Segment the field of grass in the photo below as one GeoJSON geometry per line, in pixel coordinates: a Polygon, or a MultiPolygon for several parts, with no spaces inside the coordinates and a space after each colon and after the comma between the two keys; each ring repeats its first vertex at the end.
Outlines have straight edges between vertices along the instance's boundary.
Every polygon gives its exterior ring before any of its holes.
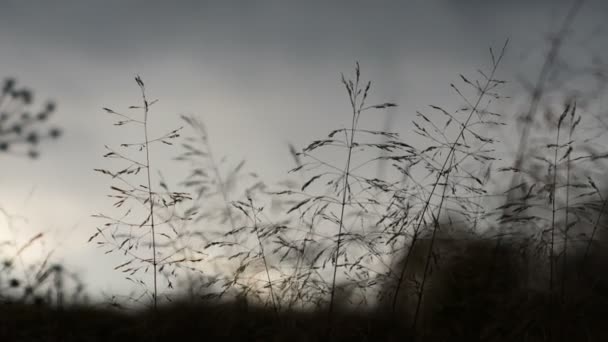
{"type": "MultiPolygon", "coordinates": [[[[593,104],[600,100],[606,82],[605,71],[593,69],[583,76],[593,79],[596,88],[575,92],[563,92],[558,83],[564,64],[559,60],[560,50],[578,8],[576,4],[551,42],[536,82],[530,85],[524,109],[516,121],[505,117],[500,111],[510,99],[502,96],[501,65],[508,56],[509,42],[489,50],[488,65],[474,75],[460,75],[450,88],[461,104],[453,109],[430,104],[429,112],[418,111],[407,134],[364,128],[361,118],[389,108],[403,109],[393,102],[370,102],[374,88],[357,62],[351,74],[343,74],[341,80],[349,106],[343,125],[301,147],[288,145],[294,164],[284,179],[269,183],[241,161],[234,163],[213,152],[213,137],[197,116],[182,116],[183,121],[159,136],[151,136],[148,125],[155,120],[154,86],[134,77],[142,96],[129,109],[103,107],[103,114],[115,120],[116,134],[105,147],[107,164],[94,170],[108,181],[112,212],[94,214],[99,221],[85,246],[122,257],[114,272],[133,284],[133,292],[126,297],[112,296],[102,303],[91,303],[77,274],[52,261],[51,254],[36,264],[26,265],[21,254],[45,236],[38,234],[20,246],[14,240],[0,243],[0,341],[71,341],[217,339],[264,341],[459,341],[603,341],[607,339],[608,293],[607,209],[605,127],[593,104]],[[185,180],[166,180],[150,154],[160,148],[174,151],[173,166],[190,170],[185,180]],[[498,138],[505,135],[517,135],[515,147],[498,138]]],[[[0,152],[36,157],[42,141],[60,138],[60,129],[46,127],[55,104],[49,103],[32,117],[32,94],[6,79],[0,98],[0,152]]]]}

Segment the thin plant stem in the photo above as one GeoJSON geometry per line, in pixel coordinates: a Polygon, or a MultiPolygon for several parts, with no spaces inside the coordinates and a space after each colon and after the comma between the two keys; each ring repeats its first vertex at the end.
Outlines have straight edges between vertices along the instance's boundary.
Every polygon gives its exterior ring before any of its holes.
{"type": "Polygon", "coordinates": [[[608,197],[604,199],[601,198],[601,194],[599,194],[600,198],[601,201],[602,199],[602,205],[599,212],[594,224],[591,235],[586,245],[581,264],[584,267],[589,256],[591,248],[591,245],[594,239],[598,229],[600,225],[601,219],[605,210],[607,206],[608,201],[608,197]]]}
{"type": "Polygon", "coordinates": [[[264,265],[271,297],[274,312],[278,316],[279,313],[277,303],[274,292],[271,279],[270,277],[268,264],[265,253],[261,237],[260,238],[259,228],[257,224],[257,216],[256,209],[253,204],[253,200],[250,198],[248,198],[249,203],[252,210],[252,218],[254,226],[254,230],[257,238],[260,251],[264,265]]]}
{"type": "MultiPolygon", "coordinates": [[[[567,33],[585,1],[586,0],[575,0],[559,30],[553,39],[552,43],[542,66],[536,83],[532,92],[532,97],[527,111],[524,117],[524,123],[522,133],[513,168],[520,169],[525,159],[525,155],[527,143],[534,118],[537,112],[538,107],[544,95],[546,84],[551,74],[552,69],[556,62],[567,33]]],[[[512,179],[510,188],[516,185],[518,178],[516,173],[512,179]]]]}
{"type": "MultiPolygon", "coordinates": [[[[571,165],[571,158],[572,146],[569,146],[567,153],[566,198],[564,236],[564,242],[562,256],[563,256],[562,267],[562,278],[561,295],[562,303],[565,298],[566,277],[567,265],[568,236],[569,226],[569,199],[570,187],[571,165]]],[[[574,121],[574,116],[576,112],[576,104],[575,102],[571,113],[569,135],[568,143],[572,143],[572,136],[575,124],[574,121]]]]}
{"type": "MultiPolygon", "coordinates": [[[[526,158],[526,150],[531,128],[533,123],[539,106],[545,92],[547,82],[556,63],[567,33],[576,17],[585,3],[585,0],[575,0],[572,6],[569,10],[559,30],[553,38],[548,52],[542,66],[537,80],[532,91],[532,94],[528,109],[523,117],[524,123],[515,159],[513,166],[514,170],[521,170],[523,163],[526,158]]],[[[502,234],[499,234],[494,249],[494,254],[490,269],[488,273],[488,282],[492,282],[499,251],[502,241],[502,234]]],[[[511,178],[508,189],[513,189],[520,181],[520,172],[515,172],[511,178]]],[[[507,197],[506,203],[513,203],[512,199],[516,192],[512,190],[507,197]]],[[[550,287],[552,288],[552,281],[550,287]]]]}
{"type": "Polygon", "coordinates": [[[553,174],[553,182],[551,191],[552,205],[551,235],[550,244],[550,254],[549,258],[550,266],[550,276],[549,289],[551,293],[553,291],[554,275],[554,258],[555,240],[556,218],[556,214],[557,210],[556,205],[557,172],[557,168],[559,145],[560,141],[561,125],[565,117],[569,110],[569,106],[567,106],[563,113],[560,116],[557,127],[556,139],[554,149],[553,174]]]}
{"type": "MultiPolygon", "coordinates": [[[[445,173],[449,173],[449,169],[446,168],[452,157],[461,138],[462,139],[470,121],[480,105],[482,100],[490,88],[494,81],[494,76],[502,59],[504,56],[509,41],[507,40],[503,46],[499,58],[493,61],[492,70],[484,86],[481,90],[474,106],[472,107],[466,120],[462,125],[462,127],[455,141],[451,144],[449,152],[441,168],[438,170],[436,179],[426,201],[418,219],[414,231],[414,238],[411,243],[407,253],[398,279],[397,286],[393,295],[392,308],[393,314],[395,311],[399,293],[402,285],[411,253],[417,241],[416,237],[421,227],[425,215],[428,210],[430,203],[444,173],[445,173]]],[[[443,195],[442,197],[441,203],[443,203],[443,195]]],[[[441,206],[437,209],[441,211],[441,206]]],[[[448,175],[446,174],[445,176],[447,180],[448,175]]],[[[434,232],[436,228],[434,228],[433,235],[434,238],[434,232]]],[[[400,230],[401,230],[405,227],[402,226],[400,230]]]]}
{"type": "Polygon", "coordinates": [[[436,234],[439,229],[439,219],[441,212],[442,206],[445,198],[445,194],[448,187],[449,173],[446,173],[445,184],[443,187],[442,194],[437,214],[431,213],[433,217],[433,223],[434,227],[431,238],[428,251],[425,260],[425,265],[423,273],[423,276],[417,298],[416,311],[415,309],[414,319],[412,323],[412,329],[415,330],[419,319],[420,311],[425,287],[428,277],[427,277],[432,257],[433,250],[436,239],[436,234]]]}
{"type": "MultiPolygon", "coordinates": [[[[334,257],[334,266],[332,278],[332,282],[328,315],[331,319],[334,307],[335,289],[338,265],[338,261],[342,238],[342,232],[344,224],[344,216],[348,190],[349,192],[349,185],[350,167],[356,127],[358,116],[360,115],[361,109],[357,109],[357,103],[356,105],[359,82],[359,66],[357,62],[357,77],[354,88],[351,92],[350,99],[352,110],[352,117],[350,141],[348,145],[347,161],[344,173],[344,183],[341,204],[341,209],[338,234],[336,245],[336,251],[334,257]]],[[[343,79],[344,83],[347,84],[343,79]]]]}
{"type": "Polygon", "coordinates": [[[146,97],[144,84],[138,75],[136,78],[141,90],[144,107],[143,106],[144,112],[144,137],[145,141],[144,145],[146,150],[146,169],[148,188],[148,198],[150,211],[149,215],[150,219],[150,223],[152,243],[152,251],[153,255],[152,259],[153,263],[153,305],[155,312],[157,309],[157,297],[158,292],[157,287],[157,271],[156,248],[154,213],[154,206],[151,176],[150,170],[151,166],[149,149],[148,124],[149,104],[146,97]]]}

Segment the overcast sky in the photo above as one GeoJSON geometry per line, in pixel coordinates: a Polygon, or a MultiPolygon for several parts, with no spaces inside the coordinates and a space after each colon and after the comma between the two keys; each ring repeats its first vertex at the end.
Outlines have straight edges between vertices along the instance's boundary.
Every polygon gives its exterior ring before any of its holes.
{"type": "MultiPolygon", "coordinates": [[[[489,60],[488,47],[498,50],[508,37],[511,43],[499,77],[513,82],[507,90],[517,94],[519,77],[534,79],[546,50],[546,35],[558,29],[572,0],[514,0],[508,1],[456,0],[366,1],[161,1],[87,0],[61,1],[0,0],[0,77],[16,77],[19,84],[33,88],[38,103],[51,98],[59,104],[54,123],[65,130],[64,138],[43,148],[39,161],[0,155],[0,205],[13,214],[27,216],[28,222],[19,224],[20,240],[42,230],[49,233],[48,249],[60,245],[56,257],[75,268],[83,276],[92,292],[101,289],[111,292],[128,285],[112,270],[117,261],[84,243],[99,223],[89,216],[111,207],[106,197],[109,181],[92,170],[103,165],[103,146],[125,139],[124,132],[114,126],[101,107],[122,109],[140,100],[133,77],[139,73],[146,83],[150,97],[160,99],[153,112],[152,129],[156,132],[182,125],[178,115],[191,112],[205,121],[217,152],[234,160],[246,158],[249,167],[270,181],[282,177],[292,165],[286,143],[301,146],[348,122],[348,106],[339,75],[352,72],[355,61],[360,61],[364,78],[374,80],[373,100],[398,102],[399,109],[364,120],[366,126],[381,127],[387,115],[394,115],[392,131],[407,132],[416,111],[430,104],[445,104],[456,99],[448,84],[458,80],[458,73],[473,74],[477,68],[487,68],[489,60]]],[[[593,54],[607,58],[608,1],[588,0],[574,23],[574,32],[565,53],[575,61],[583,61],[593,54]]],[[[174,164],[158,165],[169,178],[182,176],[185,171],[174,164]]],[[[507,115],[515,115],[517,104],[506,104],[507,115]]],[[[6,228],[0,218],[0,239],[6,238],[6,228]]]]}

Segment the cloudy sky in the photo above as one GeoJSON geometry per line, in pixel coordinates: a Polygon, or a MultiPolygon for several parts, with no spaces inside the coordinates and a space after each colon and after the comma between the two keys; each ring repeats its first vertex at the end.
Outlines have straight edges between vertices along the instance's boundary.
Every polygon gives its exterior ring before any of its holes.
{"type": "MultiPolygon", "coordinates": [[[[207,124],[216,152],[235,160],[246,159],[249,167],[270,181],[282,177],[292,165],[286,143],[301,146],[348,122],[348,106],[339,75],[352,72],[355,61],[361,62],[363,77],[374,81],[373,100],[397,102],[400,108],[363,120],[365,125],[380,128],[391,114],[392,130],[407,133],[415,113],[430,104],[450,104],[456,99],[448,84],[458,80],[458,73],[474,74],[476,69],[489,66],[489,46],[498,51],[508,37],[511,43],[499,76],[512,82],[506,90],[516,95],[520,87],[518,80],[535,78],[546,50],[548,34],[558,30],[572,0],[514,0],[510,1],[450,0],[370,1],[155,1],[90,0],[58,1],[0,0],[0,77],[15,77],[20,84],[34,89],[37,103],[51,98],[58,103],[58,112],[53,122],[66,132],[62,139],[44,147],[38,161],[0,154],[0,205],[10,213],[27,218],[16,225],[20,242],[41,230],[49,235],[46,248],[56,248],[56,257],[79,271],[92,292],[102,289],[111,292],[129,286],[112,270],[117,261],[84,243],[99,223],[91,215],[112,208],[107,197],[109,181],[92,170],[103,165],[104,145],[129,139],[100,108],[122,109],[139,101],[138,89],[132,78],[138,73],[145,80],[150,98],[160,99],[153,112],[152,129],[155,133],[181,125],[179,114],[195,114],[207,124]]],[[[585,62],[592,55],[608,58],[607,1],[588,0],[576,18],[564,55],[577,62],[585,62]]],[[[175,164],[163,163],[159,166],[168,178],[180,178],[186,171],[175,164]]],[[[505,104],[505,115],[515,115],[520,108],[515,101],[505,104]]],[[[9,236],[5,222],[0,218],[0,240],[9,236]]],[[[156,159],[165,161],[170,152],[161,152],[156,159]]]]}

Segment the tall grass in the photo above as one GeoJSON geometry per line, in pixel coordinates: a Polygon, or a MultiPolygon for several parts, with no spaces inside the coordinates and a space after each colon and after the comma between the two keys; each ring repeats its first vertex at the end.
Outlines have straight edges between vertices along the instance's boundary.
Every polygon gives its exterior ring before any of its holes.
{"type": "MultiPolygon", "coordinates": [[[[358,62],[352,76],[339,79],[346,92],[345,123],[301,148],[289,146],[295,165],[284,179],[267,184],[243,162],[230,163],[218,153],[201,118],[182,116],[192,135],[181,141],[182,128],[152,138],[153,104],[140,77],[136,77],[142,104],[130,107],[128,114],[104,107],[104,111],[142,140],[105,147],[108,167],[95,170],[111,178],[111,197],[117,214],[96,214],[104,222],[90,238],[106,253],[117,253],[126,259],[114,268],[142,290],[130,300],[151,303],[155,316],[138,315],[150,328],[147,337],[164,335],[163,328],[177,336],[176,327],[214,336],[269,339],[288,338],[342,340],[416,337],[428,341],[455,339],[492,341],[590,339],[602,337],[608,279],[600,271],[606,266],[605,239],[606,185],[593,170],[603,170],[608,153],[594,145],[596,127],[585,126],[593,117],[584,94],[560,94],[563,103],[548,102],[545,97],[566,33],[582,2],[578,0],[552,43],[522,117],[524,125],[513,157],[501,155],[497,131],[508,125],[500,107],[507,99],[501,93],[505,81],[499,79],[499,68],[507,53],[508,41],[497,51],[490,49],[489,66],[474,77],[460,73],[450,87],[460,103],[454,107],[430,105],[430,113],[417,111],[407,138],[389,129],[373,130],[363,126],[362,116],[398,106],[390,102],[375,102],[371,82],[365,80],[358,62]],[[195,195],[170,190],[169,181],[154,178],[155,150],[163,145],[180,143],[176,161],[187,163],[191,173],[179,184],[195,195]],[[169,301],[177,300],[175,306],[161,305],[161,297],[169,301]],[[203,323],[180,312],[193,316],[204,315],[203,323]]],[[[55,288],[62,289],[61,276],[56,278],[55,288]]],[[[59,289],[55,301],[63,300],[59,289]]]]}
{"type": "MultiPolygon", "coordinates": [[[[164,180],[156,187],[151,176],[151,145],[158,143],[172,144],[182,131],[176,129],[156,139],[148,138],[148,113],[155,101],[148,102],[142,80],[137,78],[143,105],[132,107],[142,112],[143,119],[104,109],[120,119],[116,124],[143,127],[143,142],[122,144],[122,149],[145,153],[142,160],[110,147],[107,156],[128,164],[117,171],[97,169],[123,185],[111,187],[116,208],[132,203],[119,218],[98,214],[107,222],[92,236],[107,253],[120,252],[128,258],[115,269],[140,286],[158,310],[159,276],[164,275],[169,289],[176,278],[187,299],[200,298],[206,306],[211,298],[237,301],[236,311],[244,313],[267,308],[272,312],[273,329],[284,329],[299,310],[323,311],[325,329],[316,330],[322,337],[337,338],[349,330],[343,319],[353,307],[372,316],[390,315],[397,329],[432,340],[453,333],[471,338],[510,329],[511,337],[538,333],[517,327],[516,318],[526,310],[540,310],[541,302],[563,311],[574,305],[590,305],[604,279],[590,274],[602,262],[600,254],[591,250],[600,235],[606,199],[588,169],[601,164],[606,155],[592,149],[589,140],[578,142],[585,109],[568,105],[556,118],[548,104],[542,134],[528,142],[525,154],[531,158],[517,167],[506,166],[494,132],[506,125],[498,108],[505,99],[500,93],[505,82],[496,76],[507,50],[508,40],[496,54],[491,48],[489,71],[479,71],[479,79],[459,74],[459,82],[449,86],[462,103],[453,110],[431,104],[431,114],[417,111],[412,130],[422,141],[403,140],[396,132],[370,130],[360,125],[362,115],[395,106],[394,102],[370,105],[372,83],[364,80],[357,62],[352,79],[342,75],[341,82],[346,91],[349,116],[344,125],[300,149],[289,146],[296,165],[289,173],[299,176],[267,184],[246,169],[244,161],[230,165],[212,149],[207,127],[193,115],[181,117],[195,135],[184,140],[176,160],[188,163],[192,171],[181,185],[196,195],[192,202],[180,207],[189,197],[185,192],[170,192],[164,180]],[[594,259],[594,266],[573,273],[570,266],[594,259]],[[138,273],[145,273],[152,269],[151,290],[138,273]],[[149,256],[136,253],[140,244],[152,249],[149,256]],[[491,307],[504,313],[503,323],[498,324],[491,307]],[[143,170],[145,185],[137,185],[134,179],[143,170]],[[378,166],[384,164],[390,165],[379,179],[378,166]],[[510,186],[503,181],[518,178],[520,183],[510,186]],[[552,300],[559,285],[561,301],[552,300]],[[126,220],[137,211],[140,220],[126,220]],[[506,204],[491,207],[505,198],[506,204]]],[[[561,315],[555,319],[532,324],[535,329],[554,336],[561,315]]]]}
{"type": "MultiPolygon", "coordinates": [[[[139,117],[129,114],[124,114],[109,108],[104,108],[105,112],[119,120],[115,122],[115,126],[135,126],[139,128],[142,140],[120,144],[118,149],[106,145],[107,152],[103,157],[117,160],[123,164],[115,171],[100,168],[94,170],[108,176],[115,184],[110,186],[112,193],[109,197],[115,199],[113,206],[124,211],[119,217],[99,214],[93,216],[107,221],[89,238],[89,242],[96,241],[98,247],[105,249],[105,253],[120,253],[126,257],[127,261],[114,267],[126,275],[124,278],[141,287],[142,294],[131,299],[138,302],[145,296],[149,297],[155,310],[158,306],[159,296],[158,275],[161,270],[172,267],[184,260],[173,257],[178,253],[164,248],[168,255],[160,255],[161,246],[167,246],[166,241],[160,242],[159,237],[171,242],[178,234],[172,223],[191,220],[191,213],[181,216],[176,212],[175,207],[182,202],[190,199],[189,194],[182,192],[170,191],[168,186],[161,178],[157,189],[151,178],[153,170],[150,151],[156,145],[173,145],[172,141],[180,136],[179,132],[181,128],[175,129],[152,139],[149,135],[150,109],[158,100],[148,100],[144,83],[138,75],[135,79],[141,94],[141,105],[130,106],[128,110],[137,110],[141,112],[139,117]],[[151,292],[143,280],[137,278],[138,274],[147,274],[152,267],[151,292]],[[149,257],[138,251],[142,245],[150,249],[149,257]],[[143,170],[144,176],[144,184],[138,177],[143,170]],[[166,228],[161,233],[158,228],[166,228]]],[[[173,287],[170,278],[172,274],[167,270],[164,274],[169,288],[173,287]]]]}
{"type": "MultiPolygon", "coordinates": [[[[193,116],[182,117],[195,136],[186,140],[176,160],[189,163],[192,172],[181,184],[196,195],[193,202],[178,207],[189,198],[184,192],[169,192],[167,183],[158,184],[168,192],[160,194],[150,176],[152,143],[173,143],[180,131],[174,130],[155,140],[146,136],[149,106],[141,80],[137,78],[144,105],[134,107],[145,115],[143,120],[107,109],[108,113],[119,117],[118,125],[132,124],[144,129],[143,142],[122,144],[121,149],[136,149],[143,161],[112,148],[106,156],[128,164],[117,171],[97,170],[124,184],[112,187],[117,208],[132,204],[118,219],[99,214],[107,223],[92,237],[110,253],[120,252],[129,258],[115,268],[137,283],[154,303],[159,296],[156,275],[177,280],[189,302],[199,297],[202,310],[211,310],[209,298],[224,298],[233,317],[257,322],[250,334],[285,336],[292,326],[311,324],[309,337],[335,339],[365,335],[368,339],[381,332],[373,317],[392,316],[390,335],[413,334],[429,341],[452,335],[473,339],[480,336],[533,339],[539,334],[556,335],[567,311],[578,305],[592,311],[604,280],[591,274],[602,263],[600,255],[590,248],[600,236],[605,197],[588,170],[590,165],[600,166],[605,155],[578,141],[578,130],[585,121],[576,106],[569,106],[557,116],[546,114],[544,137],[531,142],[526,153],[535,158],[518,169],[504,166],[496,152],[497,141],[491,130],[505,126],[495,107],[504,99],[499,92],[504,83],[495,76],[506,51],[506,43],[497,55],[491,48],[489,72],[481,72],[479,80],[459,74],[462,85],[450,85],[463,104],[455,110],[433,105],[431,114],[417,112],[413,132],[425,139],[420,148],[393,132],[369,130],[360,126],[360,116],[366,112],[397,106],[391,102],[368,106],[372,83],[363,81],[360,66],[356,64],[353,78],[342,77],[349,105],[349,119],[344,128],[337,128],[301,149],[290,148],[297,166],[290,171],[300,176],[266,185],[241,162],[232,165],[216,158],[205,124],[193,116]],[[500,178],[507,172],[520,173],[522,183],[505,190],[500,178]],[[363,313],[368,328],[348,326],[358,320],[348,312],[355,307],[363,313]],[[300,309],[313,310],[312,317],[325,317],[319,321],[302,321],[300,309]],[[595,266],[572,273],[571,265],[593,260],[595,266]],[[132,276],[153,269],[152,285],[132,276]],[[146,239],[152,255],[136,254],[139,242],[146,239]],[[383,172],[384,179],[377,178],[377,165],[389,162],[391,167],[383,172]],[[144,170],[144,185],[137,187],[132,179],[144,170]],[[493,208],[488,204],[511,196],[510,203],[493,208]],[[248,315],[273,313],[263,323],[248,315]],[[558,280],[561,300],[552,300],[558,280]],[[138,209],[140,220],[126,220],[138,209]],[[538,286],[547,274],[550,287],[538,286]],[[552,319],[528,321],[541,314],[552,319]],[[528,320],[521,329],[518,319],[528,320]],[[160,272],[171,266],[170,274],[160,272]]],[[[597,324],[576,320],[576,325],[583,324],[597,334],[597,324]]],[[[151,305],[162,313],[167,309],[151,305]]]]}
{"type": "MultiPolygon", "coordinates": [[[[503,47],[497,59],[490,49],[492,62],[491,71],[482,86],[477,85],[479,92],[478,96],[468,115],[462,124],[457,136],[455,140],[449,145],[449,149],[444,161],[439,169],[434,170],[437,176],[435,181],[432,185],[431,190],[415,225],[413,238],[404,262],[401,271],[393,299],[393,312],[395,309],[399,292],[408,263],[409,253],[415,245],[422,224],[430,204],[437,188],[440,185],[442,176],[444,179],[443,188],[439,203],[435,213],[431,213],[432,221],[432,231],[423,273],[422,279],[418,293],[416,307],[412,324],[415,329],[418,320],[432,255],[436,236],[439,228],[439,220],[446,195],[446,191],[450,183],[449,179],[451,171],[456,168],[456,163],[461,162],[455,159],[456,148],[460,145],[460,140],[465,138],[465,133],[468,131],[472,133],[473,137],[484,143],[491,141],[472,131],[470,126],[471,120],[475,114],[479,117],[479,123],[483,123],[483,112],[480,111],[480,106],[485,97],[499,85],[505,82],[495,79],[495,74],[504,55],[508,42],[508,40],[503,47]]],[[[463,80],[468,84],[473,85],[473,84],[463,76],[463,80]]],[[[476,181],[482,185],[480,181],[471,175],[476,181]]]]}

